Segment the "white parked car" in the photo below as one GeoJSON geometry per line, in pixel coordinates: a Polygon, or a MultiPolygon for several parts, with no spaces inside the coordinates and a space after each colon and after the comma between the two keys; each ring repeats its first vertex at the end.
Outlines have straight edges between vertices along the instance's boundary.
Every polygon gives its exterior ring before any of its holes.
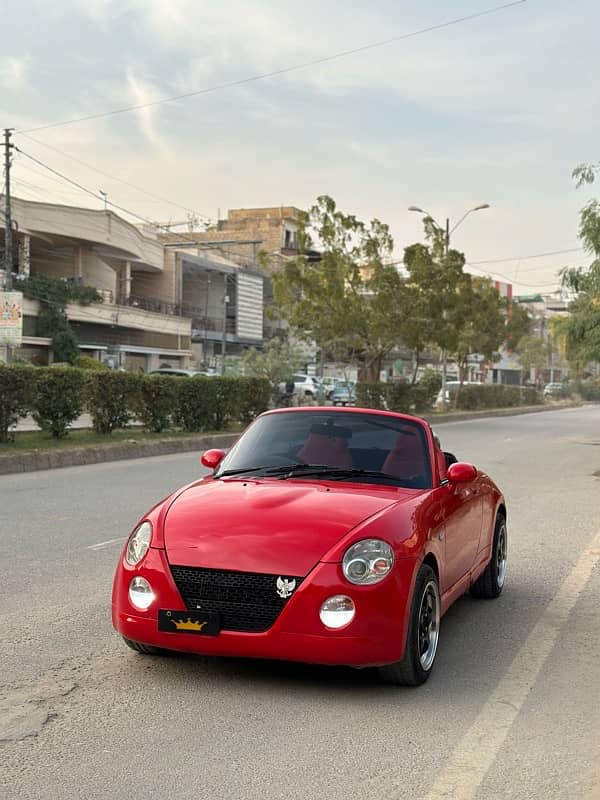
{"type": "MultiPolygon", "coordinates": [[[[441,388],[434,403],[435,408],[442,409],[449,406],[454,399],[456,392],[461,385],[460,381],[446,381],[446,393],[445,404],[444,401],[443,391],[441,388]]],[[[474,381],[464,381],[462,384],[463,387],[469,385],[482,385],[478,382],[474,381]]]]}
{"type": "MultiPolygon", "coordinates": [[[[313,377],[306,374],[293,374],[294,388],[293,393],[298,395],[301,397],[316,397],[319,390],[319,384],[316,378],[313,377]]],[[[281,394],[286,394],[286,386],[285,382],[279,383],[279,390],[281,394]]]]}

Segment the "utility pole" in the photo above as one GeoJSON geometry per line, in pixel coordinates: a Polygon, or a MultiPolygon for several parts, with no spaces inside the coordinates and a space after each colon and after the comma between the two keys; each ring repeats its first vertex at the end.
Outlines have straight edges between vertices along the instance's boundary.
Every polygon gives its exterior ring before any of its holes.
{"type": "MultiPolygon", "coordinates": [[[[428,212],[417,206],[409,206],[408,210],[419,213],[429,218],[443,237],[443,249],[444,257],[447,258],[449,253],[451,235],[462,222],[473,212],[490,208],[489,203],[483,203],[468,209],[453,227],[450,226],[450,219],[446,217],[445,228],[442,228],[428,212]]],[[[447,378],[447,348],[443,347],[441,351],[442,363],[442,386],[441,388],[443,400],[443,408],[446,404],[447,378]]]]}
{"type": "Polygon", "coordinates": [[[229,301],[228,290],[228,278],[227,274],[224,274],[224,285],[223,308],[223,325],[222,348],[222,352],[221,375],[225,375],[226,336],[227,332],[227,305],[229,301]]]}
{"type": "Polygon", "coordinates": [[[4,264],[5,275],[4,276],[4,287],[5,291],[11,291],[12,286],[13,253],[12,230],[11,203],[10,176],[11,160],[11,150],[13,146],[10,141],[11,135],[13,129],[4,128],[4,142],[5,156],[4,160],[5,172],[5,208],[4,212],[5,220],[5,241],[4,264]]]}

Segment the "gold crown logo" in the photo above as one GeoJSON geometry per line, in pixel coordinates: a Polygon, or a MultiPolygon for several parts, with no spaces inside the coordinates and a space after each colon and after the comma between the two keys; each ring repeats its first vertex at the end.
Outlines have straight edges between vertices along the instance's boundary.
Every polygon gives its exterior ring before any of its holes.
{"type": "Polygon", "coordinates": [[[207,624],[207,622],[193,621],[188,617],[186,621],[181,619],[179,620],[171,620],[175,625],[178,630],[201,631],[207,624]]]}

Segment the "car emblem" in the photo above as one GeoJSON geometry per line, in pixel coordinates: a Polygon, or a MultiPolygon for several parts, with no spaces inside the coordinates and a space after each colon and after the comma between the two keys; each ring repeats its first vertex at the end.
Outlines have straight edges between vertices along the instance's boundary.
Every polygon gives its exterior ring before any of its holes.
{"type": "Polygon", "coordinates": [[[277,593],[280,597],[284,599],[288,598],[292,594],[296,587],[296,580],[294,579],[289,580],[278,576],[276,584],[277,588],[277,593]]]}

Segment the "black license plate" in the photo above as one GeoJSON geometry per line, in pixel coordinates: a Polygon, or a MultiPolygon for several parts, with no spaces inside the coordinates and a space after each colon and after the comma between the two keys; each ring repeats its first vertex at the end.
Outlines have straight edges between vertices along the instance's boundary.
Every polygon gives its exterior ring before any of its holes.
{"type": "Polygon", "coordinates": [[[219,634],[221,626],[219,613],[198,611],[181,611],[159,610],[158,623],[158,629],[163,632],[195,634],[214,636],[219,634]]]}

